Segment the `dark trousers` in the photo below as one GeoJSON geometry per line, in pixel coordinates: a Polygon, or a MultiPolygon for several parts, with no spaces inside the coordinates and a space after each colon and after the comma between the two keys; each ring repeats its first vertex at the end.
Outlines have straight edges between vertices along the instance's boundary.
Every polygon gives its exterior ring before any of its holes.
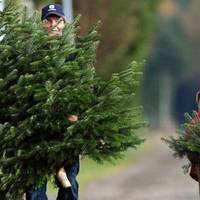
{"type": "Polygon", "coordinates": [[[65,165],[64,167],[67,174],[67,176],[71,184],[71,187],[66,189],[58,185],[59,189],[57,199],[55,200],[78,200],[78,183],[76,179],[77,174],[78,176],[79,171],[80,163],[78,158],[73,164],[69,165],[65,165]]]}
{"type": "Polygon", "coordinates": [[[30,191],[26,192],[26,200],[48,200],[47,196],[46,195],[46,183],[45,185],[41,187],[36,190],[32,189],[34,190],[28,190],[30,191]]]}
{"type": "MultiPolygon", "coordinates": [[[[58,183],[57,184],[59,188],[58,195],[56,200],[78,200],[78,183],[76,179],[76,175],[77,176],[79,172],[79,169],[80,163],[78,158],[73,164],[69,165],[65,165],[65,170],[67,174],[67,176],[71,184],[71,187],[66,189],[64,188],[58,183]]],[[[45,185],[41,187],[37,190],[31,190],[26,193],[26,200],[47,200],[46,191],[46,183],[45,185]]]]}

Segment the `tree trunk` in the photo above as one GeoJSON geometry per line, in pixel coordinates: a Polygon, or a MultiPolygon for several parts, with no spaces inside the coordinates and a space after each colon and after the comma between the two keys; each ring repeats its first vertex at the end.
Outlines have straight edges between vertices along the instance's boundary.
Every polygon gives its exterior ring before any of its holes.
{"type": "Polygon", "coordinates": [[[73,20],[73,7],[72,0],[62,0],[63,9],[67,19],[69,22],[70,24],[73,20]]]}
{"type": "Polygon", "coordinates": [[[30,16],[32,14],[35,8],[34,1],[30,0],[22,0],[21,3],[22,5],[27,7],[28,13],[30,16]]]}
{"type": "Polygon", "coordinates": [[[164,73],[160,75],[160,79],[158,87],[159,87],[159,107],[158,119],[159,117],[158,124],[159,122],[158,126],[161,128],[166,128],[171,127],[173,123],[172,122],[171,109],[172,101],[171,103],[172,97],[172,79],[170,75],[166,73],[164,75],[164,73]]]}
{"type": "Polygon", "coordinates": [[[2,11],[4,7],[4,0],[1,0],[0,3],[0,11],[2,11]]]}

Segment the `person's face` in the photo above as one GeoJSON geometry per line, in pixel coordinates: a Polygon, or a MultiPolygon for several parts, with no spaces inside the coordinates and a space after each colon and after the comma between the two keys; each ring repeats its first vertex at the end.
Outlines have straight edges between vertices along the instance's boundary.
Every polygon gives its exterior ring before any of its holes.
{"type": "Polygon", "coordinates": [[[65,26],[65,22],[63,18],[55,15],[50,15],[50,16],[46,18],[43,22],[44,22],[44,26],[47,30],[49,35],[62,35],[63,30],[65,26]]]}

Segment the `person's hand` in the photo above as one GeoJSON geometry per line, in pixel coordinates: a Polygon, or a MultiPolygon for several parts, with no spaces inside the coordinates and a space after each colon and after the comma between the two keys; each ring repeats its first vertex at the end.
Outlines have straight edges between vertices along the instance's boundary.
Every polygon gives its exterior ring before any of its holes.
{"type": "Polygon", "coordinates": [[[69,115],[68,118],[69,121],[73,123],[78,121],[78,116],[76,115],[69,115]]]}
{"type": "Polygon", "coordinates": [[[196,124],[200,122],[200,118],[198,112],[194,111],[193,112],[193,119],[191,121],[192,124],[196,124]]]}

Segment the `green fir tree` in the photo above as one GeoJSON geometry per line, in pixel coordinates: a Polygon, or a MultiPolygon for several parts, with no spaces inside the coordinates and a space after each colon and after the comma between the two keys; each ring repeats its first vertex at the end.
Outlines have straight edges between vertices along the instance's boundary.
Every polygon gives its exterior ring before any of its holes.
{"type": "Polygon", "coordinates": [[[200,165],[200,119],[197,112],[195,111],[193,111],[192,116],[190,114],[186,113],[185,115],[186,121],[185,123],[181,125],[180,129],[176,132],[178,132],[178,137],[169,136],[171,137],[167,139],[166,138],[162,138],[169,146],[174,152],[174,156],[177,157],[181,158],[186,157],[192,162],[199,163],[200,165]]]}
{"type": "Polygon", "coordinates": [[[63,161],[72,162],[79,155],[85,155],[99,162],[119,158],[122,152],[131,147],[136,148],[143,140],[137,134],[137,129],[144,125],[141,115],[141,108],[137,106],[135,93],[141,76],[141,65],[134,62],[125,70],[117,74],[113,74],[110,80],[105,81],[96,75],[94,67],[97,46],[99,42],[98,25],[93,27],[89,33],[83,37],[77,36],[77,20],[72,24],[66,27],[62,36],[49,36],[44,29],[37,11],[32,17],[28,18],[25,10],[22,12],[17,10],[10,2],[2,13],[0,12],[0,85],[0,187],[0,199],[11,200],[21,199],[22,193],[34,185],[39,186],[44,178],[48,178],[54,174],[63,161]],[[75,123],[68,122],[67,117],[72,114],[78,115],[79,120],[75,123]]]}

